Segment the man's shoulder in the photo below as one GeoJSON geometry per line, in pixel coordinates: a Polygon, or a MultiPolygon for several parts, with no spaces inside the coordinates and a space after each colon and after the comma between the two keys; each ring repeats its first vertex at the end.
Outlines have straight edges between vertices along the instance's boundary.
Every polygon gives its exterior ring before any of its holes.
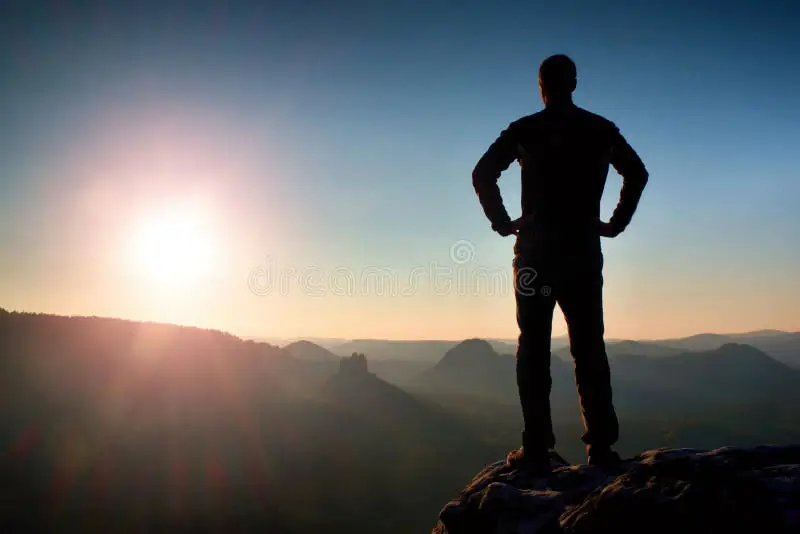
{"type": "Polygon", "coordinates": [[[510,123],[511,127],[517,127],[529,125],[541,121],[543,114],[544,110],[542,110],[537,112],[521,117],[510,123]]]}
{"type": "Polygon", "coordinates": [[[581,119],[587,123],[598,128],[609,131],[615,131],[618,129],[615,123],[603,116],[580,107],[576,106],[576,112],[581,119]]]}
{"type": "MultiPolygon", "coordinates": [[[[561,113],[557,116],[559,121],[564,120],[576,119],[580,122],[601,128],[613,130],[617,128],[616,124],[612,121],[601,115],[582,108],[578,106],[574,106],[571,113],[565,116],[561,113]]],[[[510,128],[527,127],[542,124],[549,124],[552,117],[546,108],[536,112],[522,117],[510,123],[510,128]]]]}
{"type": "Polygon", "coordinates": [[[543,110],[518,118],[509,124],[509,129],[519,133],[530,132],[539,128],[546,124],[546,116],[543,110]]]}

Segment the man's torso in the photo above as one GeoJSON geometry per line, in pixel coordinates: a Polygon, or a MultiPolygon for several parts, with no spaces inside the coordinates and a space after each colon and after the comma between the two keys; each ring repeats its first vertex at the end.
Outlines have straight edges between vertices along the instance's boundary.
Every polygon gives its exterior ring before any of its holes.
{"type": "Polygon", "coordinates": [[[611,150],[616,129],[615,125],[604,118],[573,105],[559,109],[548,108],[513,123],[518,144],[518,159],[521,169],[522,216],[526,222],[520,231],[516,249],[535,247],[541,252],[546,249],[558,254],[599,252],[598,222],[600,215],[600,204],[608,173],[611,150]]]}

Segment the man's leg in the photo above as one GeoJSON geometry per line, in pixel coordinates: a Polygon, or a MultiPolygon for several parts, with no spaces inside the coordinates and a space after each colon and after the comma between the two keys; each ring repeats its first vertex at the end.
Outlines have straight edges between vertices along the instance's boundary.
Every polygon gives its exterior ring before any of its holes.
{"type": "Polygon", "coordinates": [[[568,326],[571,351],[574,361],[576,382],[585,430],[582,440],[586,443],[590,458],[595,452],[595,459],[606,458],[619,435],[618,420],[613,406],[610,371],[604,340],[604,329],[602,295],[602,254],[595,258],[574,263],[569,268],[569,279],[565,281],[558,299],[568,326]]]}
{"type": "Polygon", "coordinates": [[[550,370],[550,348],[553,315],[555,300],[551,293],[544,295],[541,290],[544,278],[543,272],[536,272],[534,263],[517,254],[514,261],[514,274],[517,320],[520,332],[517,351],[516,374],[524,422],[523,449],[525,456],[539,458],[545,457],[555,445],[551,416],[550,397],[552,382],[550,370]]]}

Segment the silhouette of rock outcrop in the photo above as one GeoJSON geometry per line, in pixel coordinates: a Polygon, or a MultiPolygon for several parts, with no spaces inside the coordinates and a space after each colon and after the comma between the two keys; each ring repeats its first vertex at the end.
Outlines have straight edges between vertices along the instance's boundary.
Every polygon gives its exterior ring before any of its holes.
{"type": "Polygon", "coordinates": [[[368,374],[368,369],[366,357],[363,353],[354,353],[349,357],[345,357],[340,360],[339,374],[347,376],[363,376],[368,374]]]}
{"type": "MultiPolygon", "coordinates": [[[[434,403],[415,396],[379,378],[373,373],[368,371],[366,357],[360,353],[354,353],[351,357],[342,358],[339,372],[332,376],[320,390],[320,397],[329,403],[329,407],[340,407],[349,419],[348,425],[337,430],[367,436],[383,436],[375,446],[384,449],[421,451],[431,447],[441,447],[437,450],[457,451],[474,459],[476,466],[483,464],[494,456],[478,436],[461,420],[434,403]]],[[[373,459],[375,453],[358,450],[350,450],[355,456],[367,454],[373,459]]],[[[431,471],[426,469],[423,476],[430,476],[431,471]]],[[[440,457],[436,457],[435,464],[440,463],[440,457]]]]}
{"type": "Polygon", "coordinates": [[[485,534],[516,533],[537,534],[588,534],[603,533],[626,534],[657,534],[727,532],[800,533],[800,446],[762,447],[749,448],[724,448],[708,451],[689,449],[661,449],[649,451],[626,461],[613,472],[590,466],[570,466],[554,456],[551,461],[555,471],[548,477],[534,478],[504,461],[489,465],[472,480],[459,496],[444,507],[433,534],[485,534]]]}

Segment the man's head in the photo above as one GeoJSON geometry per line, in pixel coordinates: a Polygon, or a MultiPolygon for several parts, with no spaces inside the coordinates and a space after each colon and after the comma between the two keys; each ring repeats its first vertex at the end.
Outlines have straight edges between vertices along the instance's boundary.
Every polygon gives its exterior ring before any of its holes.
{"type": "Polygon", "coordinates": [[[575,90],[577,82],[577,72],[575,64],[568,56],[562,54],[558,54],[549,57],[542,62],[539,69],[539,82],[541,97],[546,106],[549,101],[558,100],[569,100],[571,97],[571,93],[575,90]]]}

